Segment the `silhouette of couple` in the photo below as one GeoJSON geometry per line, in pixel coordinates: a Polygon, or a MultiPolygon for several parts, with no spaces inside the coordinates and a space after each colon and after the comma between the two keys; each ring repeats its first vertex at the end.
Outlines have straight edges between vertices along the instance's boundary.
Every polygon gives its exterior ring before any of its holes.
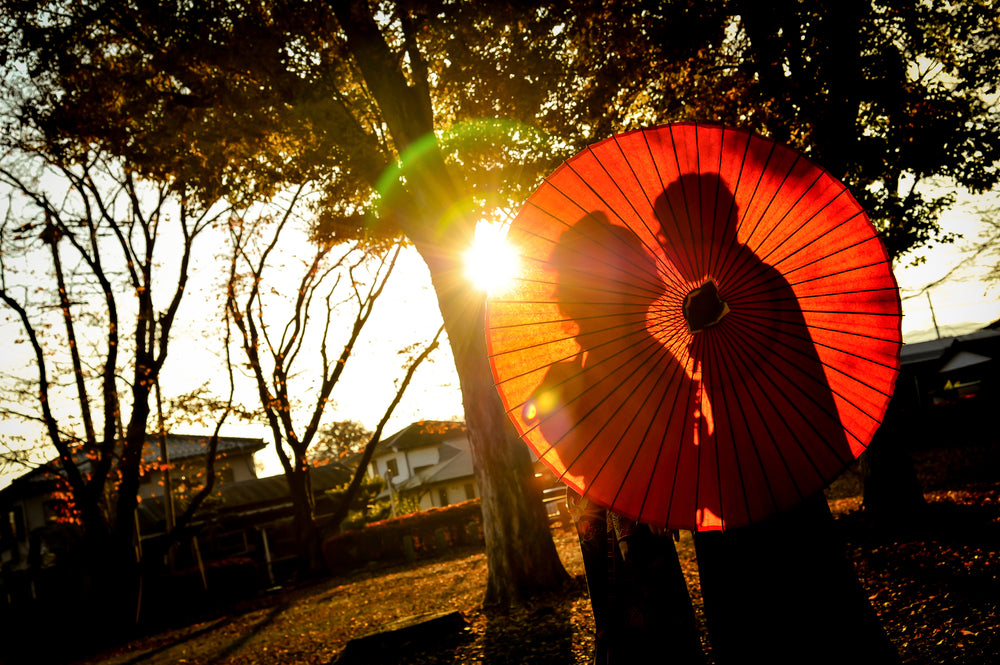
{"type": "Polygon", "coordinates": [[[704,662],[692,607],[671,538],[654,525],[668,523],[694,529],[700,580],[713,655],[717,663],[772,662],[835,662],[867,650],[875,663],[898,661],[832,530],[832,518],[820,489],[853,458],[837,416],[837,410],[793,290],[785,278],[738,241],[738,212],[733,195],[717,175],[689,173],[667,187],[653,205],[660,228],[640,229],[644,237],[596,212],[585,216],[563,233],[550,261],[557,272],[559,310],[574,330],[582,352],[551,367],[523,414],[543,432],[566,471],[567,484],[585,492],[572,499],[598,633],[596,662],[628,662],[666,651],[671,662],[704,662]],[[624,514],[603,509],[610,504],[628,506],[624,514]]]}

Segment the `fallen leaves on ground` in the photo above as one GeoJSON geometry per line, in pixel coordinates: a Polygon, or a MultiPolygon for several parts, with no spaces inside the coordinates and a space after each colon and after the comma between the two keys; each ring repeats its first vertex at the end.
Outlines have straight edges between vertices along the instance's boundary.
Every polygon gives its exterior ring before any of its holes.
{"type": "MultiPolygon", "coordinates": [[[[240,664],[276,665],[333,663],[351,638],[375,631],[390,621],[430,612],[458,610],[467,622],[462,634],[410,652],[406,662],[417,664],[459,663],[508,664],[544,663],[548,665],[589,663],[593,644],[593,623],[576,536],[557,529],[552,535],[571,580],[561,592],[540,595],[528,605],[502,614],[484,612],[480,605],[486,577],[485,554],[470,550],[430,562],[365,571],[298,588],[281,590],[248,603],[227,616],[139,640],[87,662],[97,665],[240,664]]],[[[863,586],[904,663],[918,665],[952,662],[981,665],[997,662],[1000,652],[1000,470],[995,451],[974,450],[964,454],[954,450],[921,452],[915,456],[929,505],[922,523],[892,534],[872,528],[861,509],[857,474],[849,470],[829,491],[830,502],[863,586]],[[975,466],[975,478],[962,473],[975,466]],[[983,458],[993,467],[983,469],[983,458]]],[[[701,603],[692,539],[685,532],[676,546],[700,619],[701,603]]]]}

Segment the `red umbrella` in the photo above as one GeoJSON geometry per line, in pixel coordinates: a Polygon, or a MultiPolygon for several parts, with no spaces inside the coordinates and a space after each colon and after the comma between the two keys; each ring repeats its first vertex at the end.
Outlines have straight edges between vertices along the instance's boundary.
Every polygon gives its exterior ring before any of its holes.
{"type": "Polygon", "coordinates": [[[486,327],[491,365],[501,398],[520,435],[540,458],[574,490],[631,519],[667,527],[709,530],[745,525],[792,506],[825,486],[866,448],[884,415],[899,368],[901,306],[888,255],[863,210],[839,181],[794,150],[755,135],[722,126],[676,124],[618,135],[589,147],[562,165],[532,194],[513,222],[507,238],[521,258],[514,285],[489,298],[486,327]]]}

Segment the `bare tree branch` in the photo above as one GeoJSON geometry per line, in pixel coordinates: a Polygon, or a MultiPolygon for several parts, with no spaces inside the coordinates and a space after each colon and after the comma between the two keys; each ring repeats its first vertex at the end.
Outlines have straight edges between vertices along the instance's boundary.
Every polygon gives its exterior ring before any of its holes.
{"type": "Polygon", "coordinates": [[[408,387],[416,370],[420,365],[438,346],[440,337],[444,330],[444,324],[438,330],[433,339],[415,359],[410,365],[393,399],[388,406],[365,448],[350,484],[344,494],[341,502],[331,519],[330,523],[332,529],[337,529],[346,517],[352,500],[361,484],[376,447],[381,439],[384,428],[408,387]]]}

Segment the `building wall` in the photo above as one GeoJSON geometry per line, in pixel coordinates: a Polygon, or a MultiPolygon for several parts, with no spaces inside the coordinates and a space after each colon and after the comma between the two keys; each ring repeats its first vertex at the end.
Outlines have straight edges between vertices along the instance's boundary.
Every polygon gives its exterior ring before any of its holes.
{"type": "Polygon", "coordinates": [[[232,482],[238,482],[255,479],[257,478],[256,467],[254,463],[253,455],[242,455],[231,460],[231,466],[233,473],[233,478],[232,482]]]}
{"type": "Polygon", "coordinates": [[[374,458],[370,464],[368,469],[370,477],[385,477],[386,470],[390,465],[390,461],[395,462],[395,470],[393,476],[396,481],[399,482],[409,477],[410,473],[409,469],[406,464],[405,457],[402,453],[394,452],[390,454],[384,454],[374,458]]]}
{"type": "Polygon", "coordinates": [[[415,469],[436,464],[439,460],[439,447],[425,447],[403,451],[394,451],[376,456],[369,465],[368,475],[384,477],[390,460],[395,460],[398,473],[394,473],[394,480],[397,484],[406,480],[412,476],[415,469]]]}
{"type": "Polygon", "coordinates": [[[475,498],[480,495],[478,486],[473,477],[466,479],[457,479],[446,484],[434,485],[426,492],[420,496],[420,509],[424,510],[434,507],[442,507],[475,498]]]}
{"type": "MultiPolygon", "coordinates": [[[[252,454],[243,454],[231,457],[227,456],[216,460],[216,485],[253,479],[257,477],[252,454]]],[[[200,487],[204,483],[205,469],[203,458],[189,458],[173,465],[171,472],[171,481],[176,489],[186,485],[188,489],[200,487]]],[[[164,495],[164,473],[158,470],[147,472],[141,482],[138,494],[142,500],[164,495]]]]}

